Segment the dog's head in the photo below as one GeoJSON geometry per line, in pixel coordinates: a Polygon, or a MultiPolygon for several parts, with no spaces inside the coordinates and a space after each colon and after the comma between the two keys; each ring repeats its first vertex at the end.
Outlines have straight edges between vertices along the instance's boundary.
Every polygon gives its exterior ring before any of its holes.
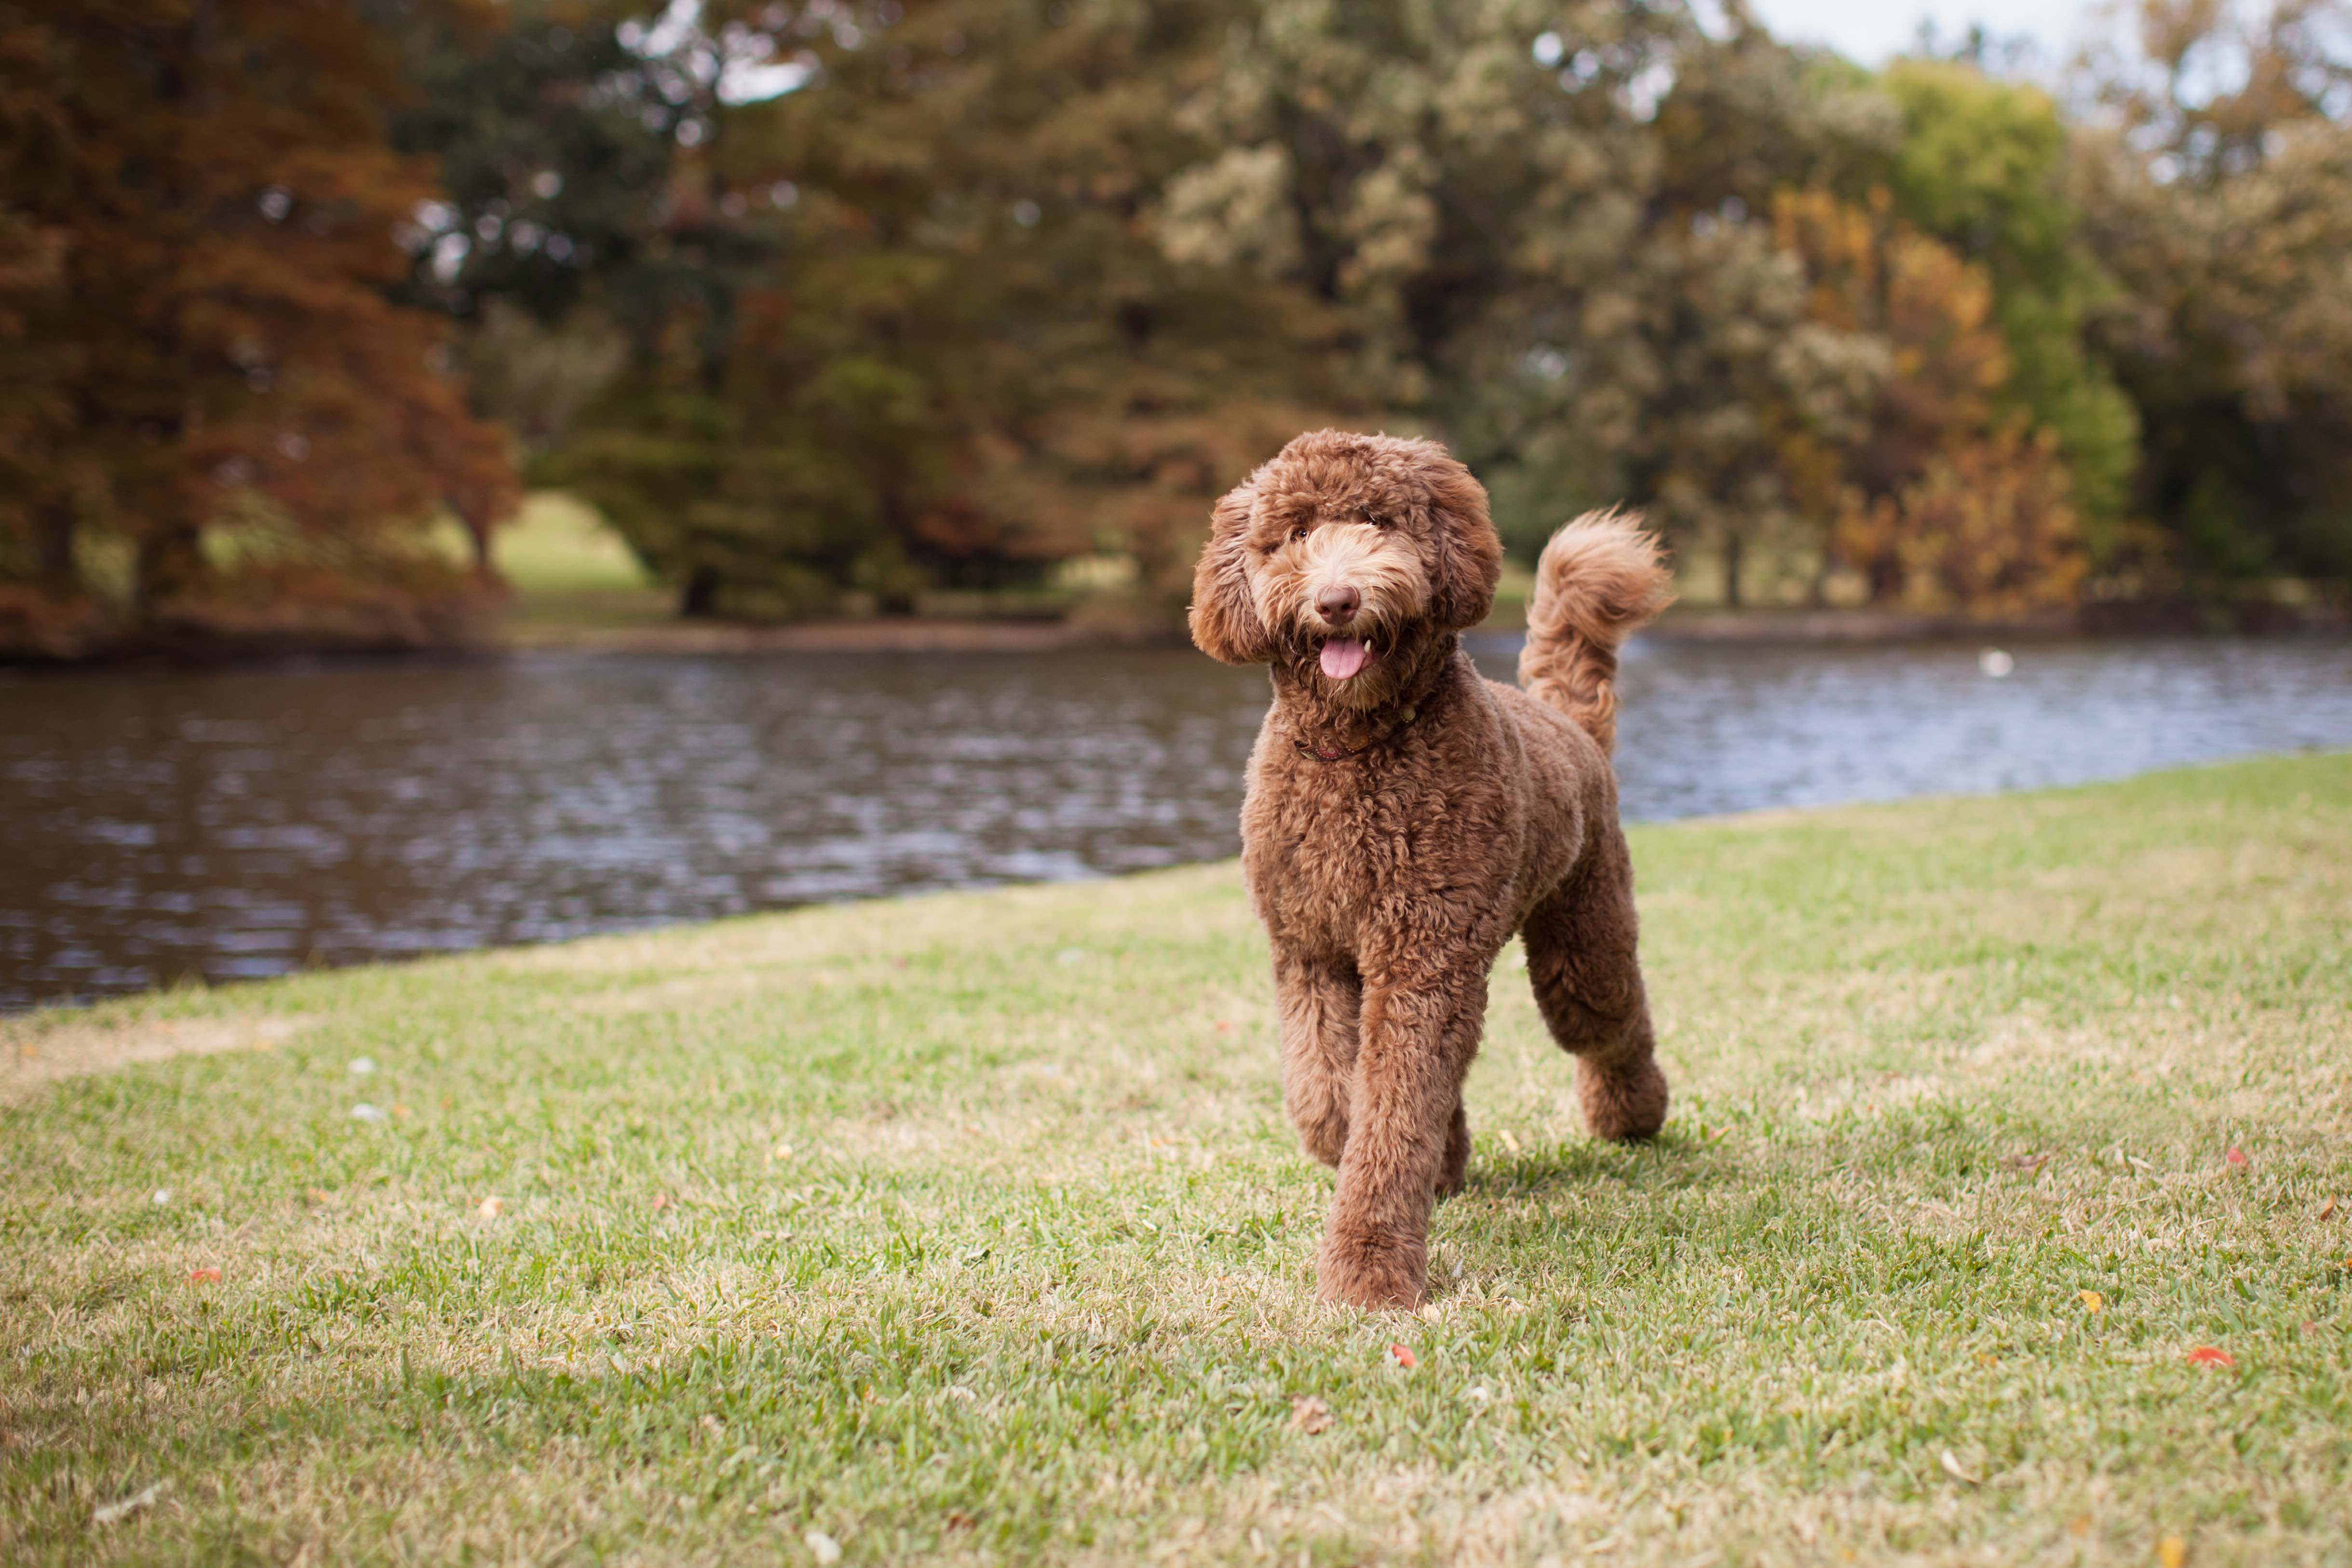
{"type": "Polygon", "coordinates": [[[1483,489],[1464,466],[1433,442],[1325,430],[1301,435],[1215,506],[1210,540],[1197,568],[1191,623],[1195,643],[1224,663],[1287,663],[1350,706],[1370,707],[1390,695],[1432,641],[1480,622],[1490,610],[1503,554],[1483,489]]]}

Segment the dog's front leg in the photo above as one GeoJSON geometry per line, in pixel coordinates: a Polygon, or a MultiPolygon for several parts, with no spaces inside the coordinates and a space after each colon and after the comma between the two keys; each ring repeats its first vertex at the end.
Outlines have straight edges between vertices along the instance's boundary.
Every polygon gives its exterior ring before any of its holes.
{"type": "Polygon", "coordinates": [[[1465,954],[1457,963],[1414,963],[1385,973],[1368,968],[1349,1110],[1349,1132],[1339,1169],[1335,1202],[1318,1260],[1318,1291],[1325,1300],[1368,1308],[1417,1307],[1424,1298],[1428,1224],[1438,1188],[1445,1176],[1463,1079],[1475,1050],[1486,1005],[1486,965],[1465,954]]]}
{"type": "Polygon", "coordinates": [[[1318,958],[1276,946],[1275,972],[1282,1027],[1282,1064],[1285,1107],[1309,1153],[1326,1164],[1339,1166],[1348,1140],[1349,1103],[1357,1054],[1361,987],[1354,964],[1343,959],[1318,958]]]}

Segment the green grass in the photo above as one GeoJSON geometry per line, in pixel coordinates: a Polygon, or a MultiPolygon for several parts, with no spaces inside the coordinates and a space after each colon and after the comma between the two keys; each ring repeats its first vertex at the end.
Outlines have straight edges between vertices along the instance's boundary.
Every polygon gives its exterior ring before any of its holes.
{"type": "Polygon", "coordinates": [[[599,627],[632,627],[660,624],[674,617],[674,596],[658,585],[594,510],[562,491],[531,492],[516,518],[493,536],[494,563],[514,592],[512,621],[527,639],[533,632],[599,627]]]}
{"type": "Polygon", "coordinates": [[[1098,884],[875,904],[145,1000],[12,1025],[0,1342],[0,1556],[10,1562],[807,1562],[818,1530],[857,1563],[2341,1563],[2352,1560],[2352,758],[2326,755],[2174,773],[2103,788],[1639,829],[1646,954],[1676,1110],[1653,1147],[1593,1145],[1507,953],[1470,1098],[1478,1141],[1469,1190],[1437,1214],[1438,1298],[1425,1317],[1361,1317],[1313,1305],[1311,1252],[1330,1184],[1282,1122],[1264,950],[1230,865],[1098,884]],[[150,1504],[100,1525],[93,1510],[162,1484],[150,1504]],[[1308,1397],[1332,1413],[1319,1435],[1292,1425],[1308,1397]],[[2189,1364],[2197,1345],[2225,1348],[2233,1370],[2189,1364]]]}

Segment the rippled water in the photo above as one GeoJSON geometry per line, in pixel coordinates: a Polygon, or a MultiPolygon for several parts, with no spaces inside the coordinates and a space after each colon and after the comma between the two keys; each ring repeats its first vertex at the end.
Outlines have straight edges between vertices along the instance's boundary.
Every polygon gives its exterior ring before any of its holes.
{"type": "MultiPolygon", "coordinates": [[[[528,657],[494,664],[381,666],[207,673],[102,673],[0,679],[0,1006],[135,990],[195,973],[218,982],[332,963],[577,934],[882,892],[1102,875],[1234,854],[1241,768],[1266,698],[1265,678],[1178,650],[938,656],[528,657]]],[[[2352,744],[2352,649],[2341,644],[2235,642],[2067,645],[2021,649],[2013,676],[1986,679],[1971,647],[1769,647],[1656,642],[1628,650],[1620,761],[1627,815],[1641,818],[2078,781],[2232,753],[2352,744]]],[[[1507,674],[1517,639],[1496,637],[1476,647],[1496,674],[1507,674]]]]}

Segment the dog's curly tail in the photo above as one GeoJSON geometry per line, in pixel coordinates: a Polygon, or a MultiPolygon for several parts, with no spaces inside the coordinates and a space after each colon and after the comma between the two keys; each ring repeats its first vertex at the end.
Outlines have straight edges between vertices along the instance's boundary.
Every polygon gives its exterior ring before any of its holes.
{"type": "Polygon", "coordinates": [[[1568,715],[1608,752],[1613,751],[1618,700],[1613,685],[1621,643],[1673,601],[1672,581],[1657,540],[1643,530],[1642,516],[1612,509],[1587,513],[1558,531],[1541,552],[1518,673],[1521,685],[1533,696],[1568,715]]]}

